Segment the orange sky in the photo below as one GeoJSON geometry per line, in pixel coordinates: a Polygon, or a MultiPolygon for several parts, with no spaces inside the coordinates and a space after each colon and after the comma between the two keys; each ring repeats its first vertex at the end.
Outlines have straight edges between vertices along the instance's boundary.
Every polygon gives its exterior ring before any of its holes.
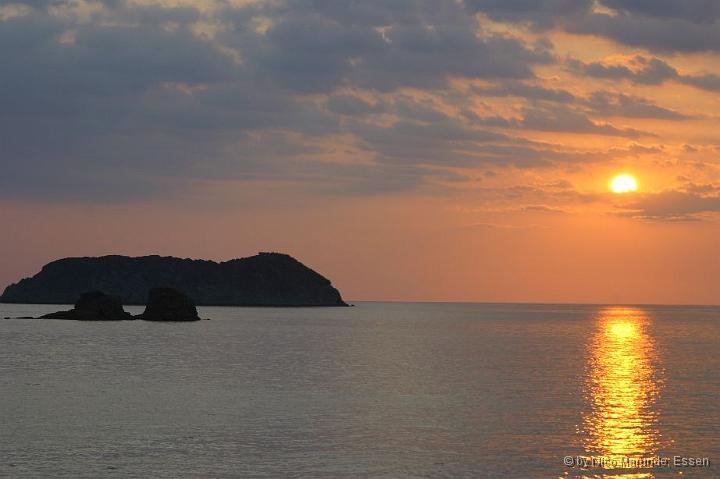
{"type": "Polygon", "coordinates": [[[588,302],[720,304],[720,261],[717,251],[720,205],[720,142],[717,111],[720,104],[720,9],[703,2],[636,2],[629,0],[518,3],[485,1],[334,2],[306,0],[212,2],[144,0],[60,2],[49,8],[22,1],[0,7],[0,51],[8,73],[0,96],[2,139],[0,193],[0,285],[36,273],[45,262],[65,256],[113,254],[157,254],[223,260],[271,249],[289,253],[329,277],[349,300],[588,302]],[[639,183],[638,192],[612,195],[607,184],[618,173],[631,173],[639,183]]]}

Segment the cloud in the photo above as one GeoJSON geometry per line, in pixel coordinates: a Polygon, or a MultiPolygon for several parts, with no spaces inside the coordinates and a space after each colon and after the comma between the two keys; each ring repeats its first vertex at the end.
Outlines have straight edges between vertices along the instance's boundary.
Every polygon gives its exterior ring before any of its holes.
{"type": "Polygon", "coordinates": [[[720,91],[720,76],[712,73],[683,74],[663,60],[656,58],[648,58],[637,54],[626,63],[584,62],[574,59],[570,59],[566,62],[570,69],[580,74],[595,78],[614,80],[627,80],[640,85],[659,85],[667,81],[673,81],[709,91],[720,91]]]}
{"type": "Polygon", "coordinates": [[[673,110],[662,107],[654,104],[647,99],[635,96],[605,91],[594,91],[584,103],[588,106],[594,115],[605,116],[613,116],[631,118],[649,118],[669,120],[681,120],[688,119],[688,116],[673,110]]]}
{"type": "Polygon", "coordinates": [[[372,124],[357,125],[352,131],[359,137],[364,147],[375,154],[380,161],[387,163],[429,164],[451,166],[470,165],[482,163],[476,150],[483,144],[509,141],[510,139],[504,135],[490,131],[469,127],[454,119],[449,118],[431,123],[402,120],[389,126],[380,126],[372,124]]]}
{"type": "MultiPolygon", "coordinates": [[[[180,194],[204,181],[290,181],[327,192],[331,183],[342,185],[337,191],[364,193],[403,191],[453,179],[457,168],[534,168],[578,164],[631,153],[621,147],[586,149],[527,140],[525,133],[538,131],[635,139],[653,134],[624,126],[616,117],[680,120],[686,116],[644,98],[608,91],[588,94],[537,74],[558,67],[553,44],[541,33],[551,28],[581,27],[594,14],[591,0],[498,1],[376,0],[341,2],[333,0],[279,0],[268,2],[95,0],[0,1],[0,55],[4,59],[0,82],[0,128],[2,135],[0,197],[55,201],[132,201],[180,194]],[[475,102],[500,100],[513,107],[498,114],[486,105],[476,109],[475,102]],[[524,28],[489,28],[487,18],[500,22],[521,22],[524,28]]],[[[681,74],[663,60],[639,56],[625,65],[569,63],[579,73],[646,84],[674,81],[712,90],[720,85],[714,73],[681,74]]],[[[662,22],[672,18],[685,23],[696,21],[684,10],[674,15],[667,9],[652,13],[631,4],[613,7],[624,16],[662,22]]]]}
{"type": "MultiPolygon", "coordinates": [[[[391,126],[352,121],[385,112],[388,103],[370,94],[358,95],[341,92],[362,90],[389,93],[408,88],[445,90],[453,78],[493,79],[534,77],[533,66],[555,61],[547,44],[526,44],[522,39],[482,31],[460,4],[431,1],[389,2],[333,2],[317,0],[291,0],[234,6],[223,1],[204,4],[139,3],[107,0],[90,3],[59,0],[13,2],[22,8],[3,2],[0,38],[3,73],[0,83],[0,123],[3,133],[3,175],[0,181],[0,196],[77,200],[81,197],[99,197],[107,201],[130,201],[179,190],[206,176],[253,177],[262,163],[265,176],[302,178],[288,170],[305,168],[286,148],[284,162],[248,142],[250,137],[291,137],[296,151],[305,151],[305,146],[350,133],[364,149],[366,163],[377,157],[406,161],[418,153],[422,142],[439,157],[460,158],[466,145],[503,136],[462,126],[429,108],[396,99],[391,126]]],[[[398,174],[401,179],[384,183],[405,186],[408,168],[391,168],[374,164],[384,176],[398,174]]],[[[326,142],[313,153],[325,157],[335,148],[326,142]]]]}
{"type": "Polygon", "coordinates": [[[594,62],[586,63],[573,59],[568,60],[568,64],[573,70],[591,77],[615,80],[627,79],[639,84],[654,85],[658,85],[669,79],[674,79],[679,76],[677,70],[669,65],[664,61],[657,58],[648,58],[638,55],[631,58],[627,64],[611,64],[600,62],[594,62]]]}
{"type": "Polygon", "coordinates": [[[489,204],[493,210],[505,213],[518,213],[557,214],[569,213],[568,207],[594,203],[600,199],[600,195],[576,190],[572,184],[566,181],[556,182],[528,182],[524,185],[514,186],[479,187],[474,184],[468,192],[467,198],[473,198],[480,206],[485,211],[489,204]]]}
{"type": "Polygon", "coordinates": [[[657,0],[653,1],[639,0],[602,0],[602,4],[608,7],[627,14],[636,14],[658,18],[677,19],[682,19],[701,24],[712,23],[720,18],[720,4],[711,0],[657,0]]]}
{"type": "Polygon", "coordinates": [[[482,87],[473,87],[472,91],[479,95],[489,97],[502,97],[515,96],[537,101],[548,101],[564,103],[570,103],[576,101],[577,97],[569,91],[563,89],[549,88],[517,81],[506,81],[492,86],[482,87]]]}
{"type": "Polygon", "coordinates": [[[720,188],[713,185],[690,185],[686,188],[681,190],[670,190],[642,195],[637,199],[621,206],[624,211],[620,214],[634,218],[660,221],[696,221],[702,218],[701,214],[714,213],[720,213],[720,188]]]}
{"type": "Polygon", "coordinates": [[[464,0],[468,11],[481,13],[496,21],[526,24],[539,31],[559,29],[575,34],[601,36],[625,45],[642,48],[656,52],[699,52],[720,50],[720,30],[717,23],[720,18],[720,6],[711,0],[660,0],[656,1],[636,0],[540,0],[536,1],[522,0],[464,0]]]}
{"type": "Polygon", "coordinates": [[[594,121],[581,111],[564,105],[543,106],[539,105],[522,108],[520,119],[496,116],[486,117],[479,117],[475,120],[481,124],[495,127],[552,132],[564,132],[580,134],[588,134],[634,138],[644,136],[654,136],[654,134],[631,128],[619,128],[609,123],[603,123],[594,121]]]}
{"type": "Polygon", "coordinates": [[[385,91],[407,86],[421,88],[441,88],[450,78],[457,77],[480,79],[509,78],[513,79],[534,77],[532,65],[550,63],[554,59],[544,48],[530,48],[513,38],[496,35],[479,37],[473,29],[440,26],[429,28],[425,26],[391,28],[386,32],[386,45],[366,58],[361,58],[354,73],[354,82],[362,87],[385,91]]]}
{"type": "Polygon", "coordinates": [[[592,6],[592,0],[464,0],[466,7],[473,12],[481,12],[494,20],[504,22],[515,22],[528,23],[539,29],[551,28],[562,22],[567,17],[573,17],[586,14],[592,6]]]}
{"type": "MultiPolygon", "coordinates": [[[[551,88],[520,82],[506,81],[499,84],[481,87],[477,86],[472,87],[472,92],[485,97],[516,97],[523,98],[531,102],[553,102],[581,108],[591,115],[605,117],[609,116],[633,118],[652,118],[670,120],[681,120],[689,118],[678,112],[656,105],[646,98],[608,91],[594,91],[587,97],[578,96],[565,89],[551,88]]],[[[464,113],[471,119],[477,119],[480,117],[469,110],[464,113]]],[[[583,118],[583,123],[587,126],[588,120],[583,118]]],[[[501,125],[504,121],[498,119],[497,124],[501,125]]]]}
{"type": "Polygon", "coordinates": [[[588,162],[628,154],[628,150],[606,150],[595,152],[579,151],[555,145],[527,140],[518,135],[523,131],[534,129],[542,131],[561,131],[582,134],[592,134],[625,137],[635,137],[647,134],[631,129],[620,129],[608,124],[595,123],[582,114],[562,106],[540,107],[525,110],[526,116],[519,120],[508,119],[500,117],[479,117],[470,111],[462,109],[457,115],[448,115],[443,106],[427,101],[419,101],[406,96],[400,96],[384,111],[397,119],[391,124],[362,121],[348,122],[344,130],[357,138],[364,149],[373,153],[379,162],[454,167],[490,166],[526,168],[546,167],[556,163],[588,162]],[[512,130],[506,133],[495,131],[499,129],[512,130]]]}
{"type": "Polygon", "coordinates": [[[521,208],[520,212],[533,213],[560,214],[567,214],[567,211],[563,210],[563,209],[551,207],[546,205],[529,205],[521,208]]]}
{"type": "Polygon", "coordinates": [[[703,73],[705,74],[688,75],[684,75],[680,77],[681,84],[682,83],[693,86],[704,90],[716,92],[720,91],[720,75],[709,73],[703,73]]]}
{"type": "Polygon", "coordinates": [[[558,131],[628,137],[653,136],[651,133],[644,132],[631,128],[619,128],[607,123],[599,123],[591,120],[583,114],[568,108],[555,107],[557,108],[532,108],[524,110],[524,116],[520,123],[523,128],[533,129],[540,131],[558,131]]]}
{"type": "Polygon", "coordinates": [[[327,101],[327,106],[330,111],[338,114],[352,116],[362,116],[366,115],[387,112],[387,107],[382,102],[372,103],[360,97],[346,94],[337,94],[329,97],[327,101]]]}
{"type": "Polygon", "coordinates": [[[242,42],[241,48],[250,68],[265,80],[298,92],[326,92],[347,84],[383,91],[391,91],[401,87],[442,88],[450,78],[529,78],[533,76],[532,65],[553,62],[553,57],[545,44],[527,45],[518,38],[478,31],[477,25],[455,2],[431,2],[425,1],[391,2],[367,1],[361,6],[355,3],[296,0],[288,2],[273,12],[272,24],[263,35],[251,37],[231,31],[221,36],[231,42],[242,42]]]}
{"type": "Polygon", "coordinates": [[[595,13],[588,14],[565,23],[565,29],[571,33],[601,36],[625,45],[642,48],[655,52],[697,52],[716,51],[720,50],[720,30],[714,22],[696,23],[680,16],[665,17],[642,15],[637,15],[632,12],[621,11],[617,14],[595,13]]]}

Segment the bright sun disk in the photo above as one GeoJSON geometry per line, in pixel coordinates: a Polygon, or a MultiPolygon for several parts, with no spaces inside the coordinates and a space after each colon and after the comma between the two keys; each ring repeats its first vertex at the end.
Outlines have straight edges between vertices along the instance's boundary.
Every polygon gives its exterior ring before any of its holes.
{"type": "Polygon", "coordinates": [[[610,184],[610,188],[612,192],[620,194],[625,193],[632,192],[637,190],[637,182],[633,176],[626,174],[622,174],[614,177],[610,184]]]}

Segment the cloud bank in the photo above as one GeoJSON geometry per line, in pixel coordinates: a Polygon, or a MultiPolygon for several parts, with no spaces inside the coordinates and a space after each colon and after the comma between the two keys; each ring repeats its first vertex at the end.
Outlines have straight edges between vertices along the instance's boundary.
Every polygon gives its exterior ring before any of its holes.
{"type": "MultiPolygon", "coordinates": [[[[694,121],[698,116],[641,93],[625,91],[623,84],[652,88],[675,84],[705,92],[720,91],[720,76],[708,70],[673,66],[674,54],[714,54],[720,44],[720,9],[709,1],[631,1],[367,0],[363,1],[297,0],[248,1],[72,0],[33,1],[0,1],[0,55],[4,60],[0,85],[0,129],[2,136],[0,199],[116,203],[168,197],[211,181],[279,181],[301,186],[311,194],[358,195],[397,194],[425,189],[448,194],[483,172],[579,168],[605,161],[632,161],[650,152],[670,162],[656,126],[694,121]],[[619,58],[580,58],[560,53],[557,32],[638,49],[636,54],[619,58]]],[[[646,216],[656,216],[658,197],[634,206],[646,216]]],[[[686,204],[677,194],[667,201],[686,204]]]]}

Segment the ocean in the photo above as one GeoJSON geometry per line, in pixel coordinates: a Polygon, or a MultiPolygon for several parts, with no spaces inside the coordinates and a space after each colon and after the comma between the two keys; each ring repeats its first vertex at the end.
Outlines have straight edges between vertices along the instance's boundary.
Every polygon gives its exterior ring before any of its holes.
{"type": "MultiPolygon", "coordinates": [[[[138,321],[100,323],[53,320],[0,320],[0,478],[388,478],[640,478],[720,477],[720,307],[494,304],[362,303],[352,308],[198,308],[211,321],[171,324],[138,321]]],[[[0,304],[0,317],[39,315],[62,307],[0,304]]]]}

